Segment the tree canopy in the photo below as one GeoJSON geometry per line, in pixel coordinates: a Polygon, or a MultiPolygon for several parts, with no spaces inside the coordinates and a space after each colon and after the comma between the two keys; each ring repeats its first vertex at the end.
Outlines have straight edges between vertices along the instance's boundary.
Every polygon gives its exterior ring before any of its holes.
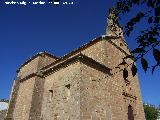
{"type": "Polygon", "coordinates": [[[159,116],[159,111],[157,107],[156,109],[156,107],[152,105],[144,104],[144,109],[146,120],[157,120],[159,116]]]}
{"type": "MultiPolygon", "coordinates": [[[[131,51],[131,55],[129,55],[124,58],[123,59],[123,65],[126,65],[126,59],[133,59],[133,62],[131,69],[133,77],[136,74],[137,70],[136,66],[134,65],[134,61],[135,62],[139,60],[141,61],[142,67],[145,72],[149,70],[150,67],[152,74],[153,74],[156,68],[159,67],[160,67],[160,51],[158,47],[160,46],[160,4],[159,0],[118,0],[116,4],[115,10],[115,14],[121,19],[122,16],[125,17],[125,14],[131,11],[134,6],[141,6],[145,5],[146,7],[146,9],[135,14],[134,17],[129,20],[122,28],[124,32],[124,36],[130,36],[135,28],[135,25],[138,23],[142,22],[143,19],[147,19],[147,23],[146,23],[148,27],[146,29],[145,27],[140,30],[140,32],[136,38],[137,39],[135,39],[138,45],[136,48],[131,51]],[[154,58],[157,64],[149,63],[145,57],[148,53],[149,55],[151,50],[152,51],[152,55],[154,58]]],[[[127,76],[128,73],[126,69],[124,69],[123,72],[124,79],[126,79],[128,75],[127,76]]],[[[116,22],[118,21],[116,20],[114,20],[115,24],[120,24],[116,22]]]]}

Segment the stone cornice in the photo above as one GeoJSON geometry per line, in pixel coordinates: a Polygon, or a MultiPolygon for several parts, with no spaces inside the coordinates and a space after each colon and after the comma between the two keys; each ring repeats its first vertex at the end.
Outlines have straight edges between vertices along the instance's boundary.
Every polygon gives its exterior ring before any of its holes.
{"type": "Polygon", "coordinates": [[[80,53],[79,54],[71,58],[67,59],[67,60],[60,63],[47,69],[41,70],[35,73],[32,73],[23,78],[19,78],[18,81],[21,82],[22,82],[36,76],[39,77],[43,78],[53,73],[54,73],[54,72],[66,67],[79,61],[80,62],[100,71],[105,73],[109,75],[113,75],[111,73],[111,69],[107,67],[104,65],[103,65],[96,61],[91,58],[88,57],[80,53]]]}
{"type": "Polygon", "coordinates": [[[21,82],[22,82],[29,79],[33,77],[37,77],[35,76],[40,77],[44,78],[43,77],[43,76],[41,72],[42,71],[39,71],[35,73],[32,73],[21,79],[18,80],[21,82]]]}
{"type": "Polygon", "coordinates": [[[61,62],[61,63],[54,66],[50,68],[43,71],[43,75],[46,76],[47,76],[58,70],[60,70],[60,69],[68,66],[69,65],[79,61],[85,64],[98,70],[102,72],[104,72],[110,75],[112,75],[110,72],[110,68],[107,67],[94,60],[93,59],[86,56],[80,53],[80,54],[77,55],[73,57],[66,60],[67,61],[61,62]]]}
{"type": "Polygon", "coordinates": [[[82,51],[95,44],[100,41],[105,39],[106,40],[113,39],[117,39],[122,37],[108,36],[101,36],[97,38],[96,38],[85,44],[76,49],[69,53],[63,56],[58,60],[57,60],[54,62],[42,68],[42,69],[46,69],[60,62],[65,60],[74,55],[81,52],[82,51]]]}

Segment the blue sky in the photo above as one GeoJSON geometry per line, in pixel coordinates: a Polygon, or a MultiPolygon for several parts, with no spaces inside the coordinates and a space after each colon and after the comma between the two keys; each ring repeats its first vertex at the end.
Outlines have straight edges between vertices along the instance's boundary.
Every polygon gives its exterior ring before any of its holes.
{"type": "MultiPolygon", "coordinates": [[[[0,98],[8,99],[9,97],[14,78],[16,74],[16,71],[21,64],[22,64],[30,57],[41,51],[47,51],[52,54],[60,57],[76,48],[93,39],[104,34],[105,34],[106,24],[106,18],[108,14],[108,9],[116,2],[109,0],[93,0],[87,0],[87,2],[83,0],[67,0],[63,2],[74,2],[74,5],[66,5],[60,4],[59,6],[51,5],[32,5],[30,4],[25,6],[23,5],[6,5],[3,0],[0,3],[0,27],[1,25],[0,34],[0,90],[0,98]]],[[[152,76],[149,71],[146,75],[141,68],[140,64],[138,62],[139,76],[143,100],[146,102],[157,105],[160,104],[159,88],[160,82],[159,78],[158,71],[152,76]]],[[[136,35],[137,31],[130,38],[126,38],[127,43],[132,50],[135,46],[134,36],[136,35]]],[[[155,62],[151,56],[147,56],[150,62],[155,62]]],[[[129,16],[123,18],[122,23],[128,20],[129,16]]],[[[146,24],[143,23],[136,28],[138,29],[146,24]]],[[[42,0],[47,2],[47,0],[42,0]]],[[[134,14],[135,10],[132,14],[130,15],[134,14]]]]}

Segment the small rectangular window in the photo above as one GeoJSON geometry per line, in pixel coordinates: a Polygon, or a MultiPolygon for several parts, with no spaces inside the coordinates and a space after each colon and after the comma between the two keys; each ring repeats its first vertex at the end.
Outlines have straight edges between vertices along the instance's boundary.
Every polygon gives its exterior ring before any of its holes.
{"type": "Polygon", "coordinates": [[[53,95],[53,90],[49,90],[49,97],[50,103],[52,101],[53,95]]]}

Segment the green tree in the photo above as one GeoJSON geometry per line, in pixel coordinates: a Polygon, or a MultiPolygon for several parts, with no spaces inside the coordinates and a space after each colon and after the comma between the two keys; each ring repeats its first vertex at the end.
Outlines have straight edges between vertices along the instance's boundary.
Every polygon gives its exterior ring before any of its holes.
{"type": "MultiPolygon", "coordinates": [[[[127,16],[127,17],[129,16],[125,15],[131,11],[134,11],[134,7],[137,6],[142,6],[142,8],[145,4],[146,9],[144,10],[139,10],[139,12],[134,15],[122,28],[124,32],[124,36],[130,36],[135,28],[136,24],[143,22],[144,18],[146,21],[147,19],[146,26],[140,30],[138,36],[136,37],[137,47],[131,51],[132,54],[124,58],[123,63],[126,63],[125,65],[128,63],[124,62],[126,59],[133,59],[135,63],[138,60],[140,60],[143,68],[145,72],[149,70],[150,67],[152,74],[153,74],[156,68],[159,67],[160,67],[160,52],[159,48],[160,44],[160,1],[158,0],[118,0],[115,6],[114,13],[115,11],[116,16],[119,16],[119,21],[123,18],[127,16]],[[151,54],[151,52],[156,62],[153,64],[149,63],[145,56],[147,55],[145,54],[151,54]],[[147,26],[148,26],[148,28],[144,28],[147,26]]],[[[134,65],[135,64],[132,64],[133,66],[131,70],[134,75],[137,70],[134,65]]],[[[114,22],[119,25],[119,24],[115,18],[114,22]]],[[[124,70],[124,74],[128,73],[126,72],[128,71],[124,70]]]]}
{"type": "Polygon", "coordinates": [[[146,120],[157,120],[158,116],[159,116],[159,112],[157,108],[152,105],[144,104],[144,109],[146,120]]]}

